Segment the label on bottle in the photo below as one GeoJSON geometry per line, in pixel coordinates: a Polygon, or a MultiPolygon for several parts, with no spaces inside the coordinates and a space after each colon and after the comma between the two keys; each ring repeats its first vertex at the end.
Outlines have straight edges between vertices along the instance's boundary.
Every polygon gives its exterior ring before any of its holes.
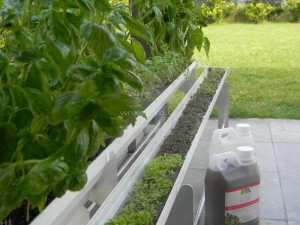
{"type": "Polygon", "coordinates": [[[232,225],[241,224],[259,218],[259,203],[260,199],[259,190],[260,183],[257,182],[252,184],[225,191],[225,225],[232,225]]]}

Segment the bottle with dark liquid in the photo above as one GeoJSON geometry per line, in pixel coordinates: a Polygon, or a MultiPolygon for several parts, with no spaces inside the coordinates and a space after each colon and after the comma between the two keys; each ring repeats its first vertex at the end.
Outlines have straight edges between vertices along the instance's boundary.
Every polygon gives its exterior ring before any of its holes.
{"type": "Polygon", "coordinates": [[[260,179],[259,170],[254,155],[254,151],[252,147],[246,146],[241,146],[237,148],[236,152],[231,151],[212,155],[209,162],[209,166],[205,180],[205,225],[236,225],[240,224],[245,225],[259,225],[259,204],[260,198],[259,193],[260,179]]]}

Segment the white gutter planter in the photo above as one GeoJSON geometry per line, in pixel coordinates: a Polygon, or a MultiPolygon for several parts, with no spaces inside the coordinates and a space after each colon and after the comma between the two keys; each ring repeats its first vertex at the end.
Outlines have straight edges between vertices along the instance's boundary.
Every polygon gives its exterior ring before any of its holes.
{"type": "MultiPolygon", "coordinates": [[[[194,223],[193,218],[193,188],[189,185],[183,185],[183,181],[194,153],[198,146],[202,134],[211,113],[216,104],[219,108],[219,127],[228,126],[228,110],[229,106],[228,97],[228,84],[224,82],[229,72],[229,68],[226,68],[210,103],[208,108],[202,118],[199,118],[201,121],[191,144],[185,156],[184,162],[181,168],[176,180],[156,223],[158,225],[191,225],[194,223]]],[[[151,161],[160,150],[164,141],[168,138],[173,128],[175,129],[176,124],[182,115],[191,97],[195,95],[199,87],[203,82],[209,72],[209,68],[207,68],[189,90],[181,102],[163,125],[155,136],[136,160],[99,208],[88,224],[89,225],[102,225],[115,216],[118,211],[126,202],[126,200],[134,184],[137,180],[141,179],[144,167],[151,161]]]]}
{"type": "MultiPolygon", "coordinates": [[[[96,220],[107,205],[111,202],[118,205],[118,207],[113,207],[113,211],[109,209],[110,213],[104,216],[108,219],[113,216],[117,209],[122,204],[120,198],[115,203],[112,197],[119,193],[123,201],[126,197],[127,193],[130,189],[129,183],[126,183],[128,178],[131,185],[140,176],[143,167],[155,154],[159,148],[159,144],[155,144],[155,142],[159,143],[163,137],[169,133],[171,128],[175,125],[179,115],[184,108],[190,96],[197,90],[197,86],[203,81],[203,74],[194,85],[195,78],[195,70],[197,66],[197,61],[193,61],[187,69],[159,96],[144,110],[145,117],[139,116],[134,126],[127,127],[121,137],[115,139],[90,165],[87,170],[88,181],[83,189],[77,192],[68,192],[60,198],[55,199],[29,224],[32,225],[73,225],[98,224],[96,220]],[[131,144],[144,136],[144,132],[148,127],[152,120],[165,106],[170,97],[179,89],[185,92],[188,92],[184,99],[165,123],[152,140],[148,146],[155,146],[155,151],[151,151],[150,147],[147,147],[136,160],[136,162],[129,168],[128,172],[122,172],[124,176],[118,183],[118,175],[120,175],[121,166],[128,155],[128,149],[131,144]],[[89,223],[89,221],[96,209],[100,208],[97,213],[89,223]]],[[[158,123],[155,128],[160,128],[158,123]]]]}

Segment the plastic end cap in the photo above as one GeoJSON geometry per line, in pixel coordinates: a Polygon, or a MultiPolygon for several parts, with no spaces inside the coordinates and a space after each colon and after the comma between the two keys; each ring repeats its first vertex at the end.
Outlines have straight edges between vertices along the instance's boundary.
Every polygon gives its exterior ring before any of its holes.
{"type": "Polygon", "coordinates": [[[239,123],[236,125],[236,129],[237,133],[243,136],[247,135],[251,135],[251,129],[250,124],[244,123],[239,123]]]}
{"type": "Polygon", "coordinates": [[[249,163],[254,161],[255,157],[254,156],[254,148],[250,146],[240,146],[238,147],[237,148],[237,152],[238,158],[239,158],[241,162],[245,163],[249,163]]]}

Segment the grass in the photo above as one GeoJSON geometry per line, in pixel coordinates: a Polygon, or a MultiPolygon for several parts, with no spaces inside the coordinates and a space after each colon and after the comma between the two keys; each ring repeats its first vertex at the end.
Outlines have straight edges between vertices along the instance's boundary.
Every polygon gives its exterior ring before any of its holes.
{"type": "Polygon", "coordinates": [[[220,67],[230,67],[230,73],[228,80],[230,87],[230,117],[247,118],[279,118],[300,119],[300,24],[290,24],[267,23],[258,25],[246,24],[223,24],[211,25],[204,29],[204,33],[209,39],[212,44],[208,60],[203,52],[199,53],[195,53],[194,58],[199,59],[199,64],[220,67]]]}

